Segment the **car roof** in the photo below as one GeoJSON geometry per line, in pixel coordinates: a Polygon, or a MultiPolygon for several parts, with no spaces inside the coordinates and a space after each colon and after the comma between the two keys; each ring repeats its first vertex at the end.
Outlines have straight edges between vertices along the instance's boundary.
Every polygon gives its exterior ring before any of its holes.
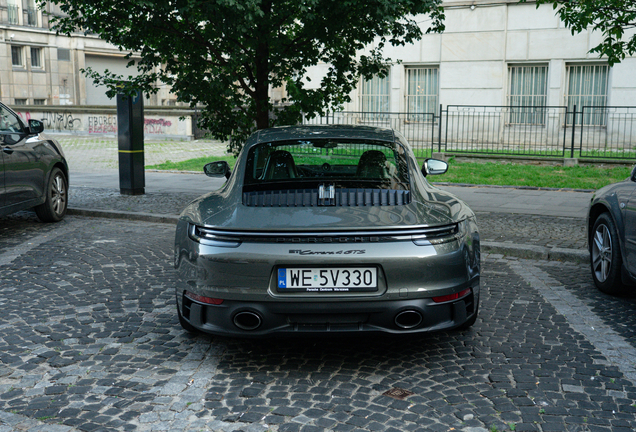
{"type": "Polygon", "coordinates": [[[261,130],[255,133],[249,141],[249,144],[268,142],[314,138],[323,139],[340,138],[361,139],[394,142],[396,138],[393,129],[367,126],[345,125],[303,125],[301,126],[289,126],[275,127],[261,130]]]}

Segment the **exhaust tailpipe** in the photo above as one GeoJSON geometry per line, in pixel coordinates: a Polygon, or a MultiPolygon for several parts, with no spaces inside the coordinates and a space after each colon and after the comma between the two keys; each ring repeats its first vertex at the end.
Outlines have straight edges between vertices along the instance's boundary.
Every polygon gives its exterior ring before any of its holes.
{"type": "Polygon", "coordinates": [[[257,313],[249,311],[244,311],[236,314],[233,319],[234,324],[239,328],[243,330],[249,331],[257,329],[262,323],[261,317],[257,313]]]}
{"type": "Polygon", "coordinates": [[[418,326],[422,323],[423,319],[422,315],[418,312],[414,310],[406,310],[397,314],[395,318],[395,324],[399,327],[403,329],[410,329],[414,328],[418,326]]]}

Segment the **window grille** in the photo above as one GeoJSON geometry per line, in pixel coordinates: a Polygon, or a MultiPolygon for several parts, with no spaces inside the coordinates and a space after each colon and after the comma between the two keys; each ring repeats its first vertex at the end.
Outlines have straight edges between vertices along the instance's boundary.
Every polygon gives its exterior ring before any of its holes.
{"type": "Polygon", "coordinates": [[[31,49],[31,64],[32,68],[42,68],[41,52],[41,48],[37,48],[33,47],[31,49]]]}
{"type": "Polygon", "coordinates": [[[509,120],[509,124],[518,124],[541,125],[545,124],[545,109],[547,98],[547,87],[548,65],[533,65],[531,66],[509,66],[509,95],[508,106],[510,107],[509,120]]]}
{"type": "Polygon", "coordinates": [[[381,117],[380,113],[388,113],[390,110],[390,100],[389,96],[390,84],[389,76],[382,78],[376,75],[370,80],[362,80],[362,86],[361,103],[362,111],[366,113],[374,113],[376,116],[381,117]]]}
{"type": "MultiPolygon", "coordinates": [[[[580,113],[584,107],[605,107],[607,104],[607,95],[609,68],[609,65],[568,65],[566,68],[567,77],[566,104],[569,111],[573,111],[575,104],[577,109],[580,113]]],[[[606,125],[605,110],[601,109],[596,110],[586,110],[583,116],[577,115],[576,125],[599,126],[606,125]]],[[[568,120],[571,125],[571,117],[568,120]]]]}
{"type": "Polygon", "coordinates": [[[20,11],[20,7],[16,4],[8,3],[7,7],[8,11],[8,22],[9,24],[18,25],[20,24],[19,19],[20,11]]]}
{"type": "Polygon", "coordinates": [[[18,46],[11,46],[12,64],[13,66],[18,67],[22,67],[24,66],[22,54],[22,47],[18,46]]]}
{"type": "Polygon", "coordinates": [[[419,68],[410,67],[406,69],[407,92],[406,99],[407,110],[410,119],[414,114],[431,113],[438,114],[438,67],[419,68]]]}

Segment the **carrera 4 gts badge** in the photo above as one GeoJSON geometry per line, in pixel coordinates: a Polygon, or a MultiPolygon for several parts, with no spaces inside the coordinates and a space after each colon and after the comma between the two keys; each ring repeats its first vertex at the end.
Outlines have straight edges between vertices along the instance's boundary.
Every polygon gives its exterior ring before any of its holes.
{"type": "Polygon", "coordinates": [[[344,255],[351,254],[365,254],[367,250],[350,250],[328,251],[324,251],[302,250],[295,249],[293,250],[289,250],[289,254],[310,255],[337,255],[346,254],[344,255]]]}

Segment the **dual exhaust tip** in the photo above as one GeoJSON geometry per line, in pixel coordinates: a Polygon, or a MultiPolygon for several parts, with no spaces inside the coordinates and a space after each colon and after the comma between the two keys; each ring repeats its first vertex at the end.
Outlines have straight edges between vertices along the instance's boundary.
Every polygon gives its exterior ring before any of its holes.
{"type": "MultiPolygon", "coordinates": [[[[243,311],[236,314],[233,319],[235,326],[242,330],[251,331],[258,329],[262,324],[262,320],[259,314],[251,311],[243,311]]],[[[423,320],[422,314],[420,312],[413,310],[404,310],[396,315],[395,320],[395,324],[402,329],[411,329],[415,328],[421,324],[423,320]]]]}

